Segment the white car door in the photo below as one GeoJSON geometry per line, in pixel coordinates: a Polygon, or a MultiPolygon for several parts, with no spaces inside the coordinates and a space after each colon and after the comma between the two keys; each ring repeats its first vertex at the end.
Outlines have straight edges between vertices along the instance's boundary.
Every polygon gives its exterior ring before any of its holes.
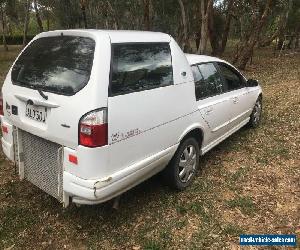
{"type": "Polygon", "coordinates": [[[229,130],[228,126],[228,122],[230,118],[230,107],[231,105],[230,100],[226,94],[222,94],[222,80],[216,68],[213,63],[205,63],[201,64],[192,66],[192,70],[194,75],[195,83],[195,87],[197,103],[198,108],[203,118],[206,122],[210,129],[210,132],[205,139],[204,144],[207,145],[216,140],[229,130]]]}
{"type": "Polygon", "coordinates": [[[254,104],[251,97],[249,99],[249,92],[246,86],[246,82],[240,73],[228,64],[221,62],[217,62],[218,68],[223,79],[223,91],[227,93],[230,98],[231,106],[230,110],[231,114],[230,121],[232,127],[236,126],[246,120],[250,115],[254,104]]]}

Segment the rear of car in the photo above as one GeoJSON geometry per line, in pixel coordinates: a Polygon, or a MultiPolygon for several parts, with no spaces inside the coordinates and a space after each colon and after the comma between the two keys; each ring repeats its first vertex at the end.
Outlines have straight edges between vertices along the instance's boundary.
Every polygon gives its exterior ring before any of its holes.
{"type": "Polygon", "coordinates": [[[8,158],[17,163],[21,179],[26,179],[67,206],[71,196],[73,203],[84,204],[97,204],[113,198],[162,170],[172,158],[182,138],[193,129],[199,128],[200,115],[196,106],[193,76],[189,65],[185,56],[175,41],[167,34],[151,32],[80,30],[46,32],[39,35],[21,52],[8,73],[3,86],[3,114],[1,115],[3,151],[8,158]]]}
{"type": "MultiPolygon", "coordinates": [[[[81,175],[80,170],[88,173],[93,166],[90,161],[92,151],[86,157],[82,157],[78,160],[80,154],[87,154],[83,151],[97,147],[105,147],[107,143],[107,91],[110,66],[110,41],[106,33],[99,37],[90,32],[80,31],[55,31],[40,34],[26,47],[15,61],[6,78],[2,89],[3,99],[3,112],[1,116],[2,134],[2,145],[5,155],[11,160],[18,163],[20,177],[24,178],[67,205],[68,197],[64,197],[63,171],[76,175],[81,175]],[[87,166],[83,171],[79,165],[87,166]]],[[[106,156],[98,159],[106,160],[106,156]]],[[[94,178],[98,177],[96,172],[94,178]]]]}

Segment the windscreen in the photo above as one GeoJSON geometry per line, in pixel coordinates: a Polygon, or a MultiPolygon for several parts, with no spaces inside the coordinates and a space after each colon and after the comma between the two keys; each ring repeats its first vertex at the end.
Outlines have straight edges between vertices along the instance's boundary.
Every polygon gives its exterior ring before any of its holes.
{"type": "Polygon", "coordinates": [[[59,36],[55,37],[46,37],[40,38],[32,42],[20,56],[13,67],[11,76],[13,84],[25,87],[43,90],[43,91],[66,95],[73,95],[85,86],[89,79],[93,63],[95,44],[94,40],[90,38],[73,36],[59,36]]]}

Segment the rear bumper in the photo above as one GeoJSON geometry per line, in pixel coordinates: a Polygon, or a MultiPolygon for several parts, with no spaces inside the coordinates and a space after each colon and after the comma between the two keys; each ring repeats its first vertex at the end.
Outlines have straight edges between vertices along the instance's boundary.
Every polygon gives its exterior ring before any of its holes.
{"type": "Polygon", "coordinates": [[[142,182],[163,169],[172,157],[177,148],[177,144],[161,152],[135,164],[112,175],[102,179],[89,180],[83,179],[64,171],[63,176],[63,188],[65,195],[72,198],[72,202],[79,204],[89,204],[89,205],[101,203],[111,199],[130,189],[134,186],[142,182]]]}

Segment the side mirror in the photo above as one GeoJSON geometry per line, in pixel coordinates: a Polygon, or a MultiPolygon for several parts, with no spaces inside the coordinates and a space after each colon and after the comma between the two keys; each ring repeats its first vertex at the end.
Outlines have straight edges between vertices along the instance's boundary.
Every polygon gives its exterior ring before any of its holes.
{"type": "Polygon", "coordinates": [[[258,81],[253,79],[248,79],[247,82],[247,86],[250,87],[255,87],[259,85],[258,81]]]}

